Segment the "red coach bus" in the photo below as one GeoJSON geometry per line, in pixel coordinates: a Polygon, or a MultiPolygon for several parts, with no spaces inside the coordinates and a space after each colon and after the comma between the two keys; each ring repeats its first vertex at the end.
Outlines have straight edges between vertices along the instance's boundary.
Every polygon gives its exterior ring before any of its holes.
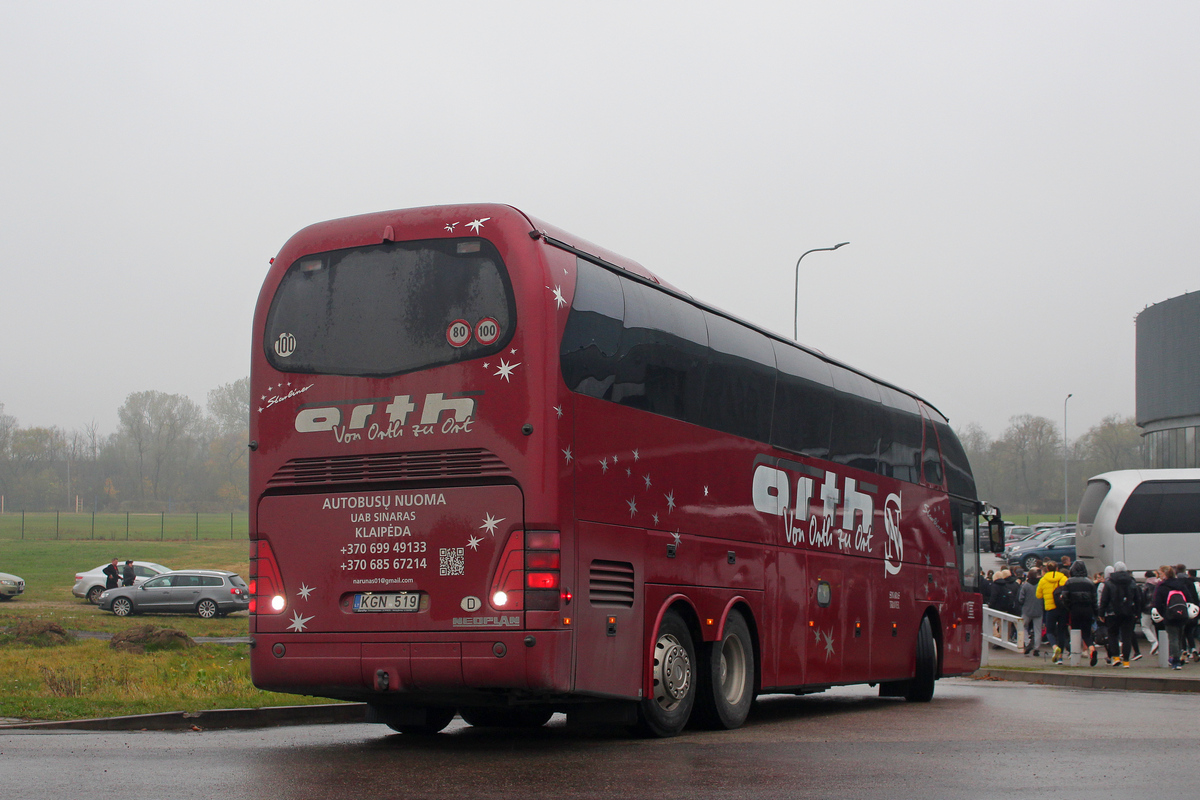
{"type": "Polygon", "coordinates": [[[976,670],[981,653],[978,547],[980,505],[965,454],[942,414],[920,398],[696,301],[635,263],[503,205],[466,205],[383,212],[315,224],[292,237],[272,262],[255,313],[251,382],[251,621],[253,681],[264,689],[367,702],[371,719],[405,732],[437,732],[458,713],[472,725],[541,725],[558,710],[572,719],[636,722],[653,735],[670,736],[692,723],[737,728],[759,693],[809,693],[840,684],[879,683],[881,694],[929,701],[937,678],[976,670]]]}

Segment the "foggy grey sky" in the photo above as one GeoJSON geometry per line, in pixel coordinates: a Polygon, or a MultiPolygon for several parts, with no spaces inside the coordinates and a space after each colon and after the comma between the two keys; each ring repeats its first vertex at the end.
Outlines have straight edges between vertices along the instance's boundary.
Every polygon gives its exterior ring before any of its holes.
{"type": "Polygon", "coordinates": [[[792,332],[794,262],[804,250],[850,241],[841,251],[808,255],[801,265],[800,341],[926,397],[960,427],[976,421],[998,436],[1012,415],[1029,411],[1061,422],[1068,391],[1072,439],[1109,413],[1134,413],[1134,316],[1146,306],[1200,287],[1194,256],[1200,198],[1200,5],[1193,3],[912,3],[898,4],[712,3],[24,3],[0,4],[0,240],[2,246],[0,400],[21,425],[116,428],[116,410],[131,391],[185,393],[203,405],[208,390],[248,374],[251,315],[269,260],[292,233],[311,222],[365,212],[452,202],[505,202],[644,264],[693,296],[787,336],[792,332]]]}

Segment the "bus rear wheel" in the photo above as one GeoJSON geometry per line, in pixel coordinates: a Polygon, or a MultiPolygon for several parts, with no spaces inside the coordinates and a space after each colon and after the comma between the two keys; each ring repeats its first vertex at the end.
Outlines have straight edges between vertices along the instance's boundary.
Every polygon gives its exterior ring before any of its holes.
{"type": "Polygon", "coordinates": [[[755,666],[753,646],[749,629],[741,613],[737,611],[731,611],[726,621],[723,636],[719,641],[701,645],[699,690],[696,709],[699,719],[708,727],[718,729],[732,729],[742,726],[748,714],[754,697],[755,666]]]}
{"type": "Polygon", "coordinates": [[[933,634],[930,619],[927,615],[922,620],[918,633],[916,645],[916,671],[914,677],[908,684],[905,699],[911,702],[929,702],[933,697],[938,665],[937,644],[933,634]]]}
{"type": "Polygon", "coordinates": [[[681,732],[689,721],[696,697],[696,658],[691,635],[681,616],[669,610],[662,618],[650,656],[651,682],[651,694],[639,702],[639,720],[644,731],[659,737],[671,737],[681,732]]]}

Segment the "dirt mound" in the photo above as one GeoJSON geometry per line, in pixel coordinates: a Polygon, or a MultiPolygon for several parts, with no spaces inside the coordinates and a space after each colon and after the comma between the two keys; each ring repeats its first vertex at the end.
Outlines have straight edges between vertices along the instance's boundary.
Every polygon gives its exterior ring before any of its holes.
{"type": "Polygon", "coordinates": [[[35,620],[20,620],[7,631],[13,643],[27,645],[46,647],[67,644],[73,640],[72,635],[55,622],[35,620]]]}
{"type": "Polygon", "coordinates": [[[150,651],[173,649],[186,649],[195,645],[194,641],[182,631],[177,629],[161,628],[151,625],[143,625],[114,634],[110,643],[111,648],[122,651],[139,653],[150,651]]]}

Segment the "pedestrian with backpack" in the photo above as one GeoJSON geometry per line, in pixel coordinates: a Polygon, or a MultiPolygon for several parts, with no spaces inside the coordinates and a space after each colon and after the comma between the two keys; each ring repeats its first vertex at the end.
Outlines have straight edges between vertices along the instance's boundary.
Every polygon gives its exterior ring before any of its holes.
{"type": "Polygon", "coordinates": [[[1142,607],[1141,595],[1135,579],[1128,571],[1124,562],[1117,562],[1112,573],[1104,583],[1100,595],[1099,613],[1108,630],[1107,652],[1112,666],[1129,668],[1134,640],[1134,626],[1142,607]]]}
{"type": "Polygon", "coordinates": [[[1097,652],[1095,647],[1093,634],[1097,604],[1097,586],[1088,576],[1085,562],[1077,561],[1070,566],[1070,576],[1060,589],[1067,611],[1070,630],[1080,630],[1082,643],[1089,658],[1090,667],[1097,664],[1097,652]]]}
{"type": "Polygon", "coordinates": [[[1063,622],[1066,610],[1058,605],[1054,594],[1067,580],[1066,576],[1059,572],[1057,562],[1048,559],[1043,565],[1045,571],[1038,583],[1035,596],[1044,603],[1043,617],[1046,629],[1046,639],[1053,649],[1051,662],[1062,665],[1062,652],[1063,622]]]}
{"type": "Polygon", "coordinates": [[[1188,592],[1190,581],[1177,577],[1174,567],[1163,565],[1159,570],[1162,580],[1156,589],[1153,616],[1156,622],[1161,621],[1168,633],[1169,665],[1176,670],[1182,670],[1182,630],[1187,621],[1194,618],[1192,611],[1196,606],[1188,602],[1188,592]]]}

